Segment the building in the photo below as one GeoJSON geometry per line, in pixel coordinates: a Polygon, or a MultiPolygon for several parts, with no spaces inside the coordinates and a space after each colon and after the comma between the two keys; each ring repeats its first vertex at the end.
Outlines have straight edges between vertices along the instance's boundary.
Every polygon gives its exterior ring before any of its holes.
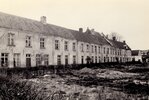
{"type": "Polygon", "coordinates": [[[142,63],[142,56],[147,56],[148,54],[148,50],[132,50],[132,61],[141,61],[142,63]]]}
{"type": "Polygon", "coordinates": [[[120,42],[115,40],[116,39],[111,40],[107,38],[103,35],[93,30],[87,29],[84,33],[82,28],[79,28],[79,30],[73,30],[54,25],[48,24],[46,21],[46,17],[42,16],[40,21],[37,21],[25,18],[7,14],[3,13],[0,13],[0,63],[1,67],[11,67],[9,68],[18,67],[31,67],[43,65],[47,66],[50,65],[57,65],[61,64],[65,65],[70,64],[84,64],[88,63],[87,57],[88,58],[90,58],[92,63],[109,62],[126,62],[131,60],[131,50],[128,45],[124,42],[120,42]]]}

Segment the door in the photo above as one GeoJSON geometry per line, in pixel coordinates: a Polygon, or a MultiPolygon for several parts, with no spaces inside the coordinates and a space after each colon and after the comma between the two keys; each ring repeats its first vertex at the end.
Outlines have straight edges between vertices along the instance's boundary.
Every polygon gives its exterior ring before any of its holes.
{"type": "Polygon", "coordinates": [[[31,67],[31,54],[26,54],[26,67],[31,67]]]}

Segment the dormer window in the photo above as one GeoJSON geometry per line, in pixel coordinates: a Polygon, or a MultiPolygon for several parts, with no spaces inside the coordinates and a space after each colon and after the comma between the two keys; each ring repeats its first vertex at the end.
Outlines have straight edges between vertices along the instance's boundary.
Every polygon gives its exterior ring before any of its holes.
{"type": "Polygon", "coordinates": [[[12,33],[8,33],[8,46],[15,46],[14,43],[14,34],[12,33]]]}

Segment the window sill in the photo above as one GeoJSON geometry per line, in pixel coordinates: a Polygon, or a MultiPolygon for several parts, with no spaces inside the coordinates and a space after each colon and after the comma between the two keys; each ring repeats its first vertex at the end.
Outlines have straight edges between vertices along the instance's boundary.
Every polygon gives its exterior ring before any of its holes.
{"type": "Polygon", "coordinates": [[[32,46],[26,46],[26,48],[32,48],[32,46]]]}
{"type": "Polygon", "coordinates": [[[45,47],[40,47],[40,49],[45,49],[45,47]]]}
{"type": "Polygon", "coordinates": [[[15,47],[15,45],[6,45],[8,46],[15,47]]]}
{"type": "Polygon", "coordinates": [[[58,51],[61,49],[54,49],[58,51]]]}

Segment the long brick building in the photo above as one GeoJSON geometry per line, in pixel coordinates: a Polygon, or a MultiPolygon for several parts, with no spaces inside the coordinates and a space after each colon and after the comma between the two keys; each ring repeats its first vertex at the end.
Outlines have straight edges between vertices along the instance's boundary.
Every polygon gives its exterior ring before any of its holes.
{"type": "Polygon", "coordinates": [[[115,39],[115,37],[112,38],[114,39],[109,39],[104,36],[104,35],[97,32],[92,29],[93,30],[87,29],[84,33],[82,28],[79,28],[79,30],[73,30],[54,25],[53,25],[46,23],[46,17],[42,16],[40,21],[37,21],[12,15],[7,14],[3,13],[0,13],[0,63],[1,67],[11,67],[9,68],[18,67],[23,67],[38,66],[42,65],[49,66],[47,65],[68,64],[84,64],[88,63],[89,60],[86,59],[90,58],[91,63],[110,62],[127,62],[131,60],[131,50],[128,45],[124,42],[120,42],[115,39]]]}

